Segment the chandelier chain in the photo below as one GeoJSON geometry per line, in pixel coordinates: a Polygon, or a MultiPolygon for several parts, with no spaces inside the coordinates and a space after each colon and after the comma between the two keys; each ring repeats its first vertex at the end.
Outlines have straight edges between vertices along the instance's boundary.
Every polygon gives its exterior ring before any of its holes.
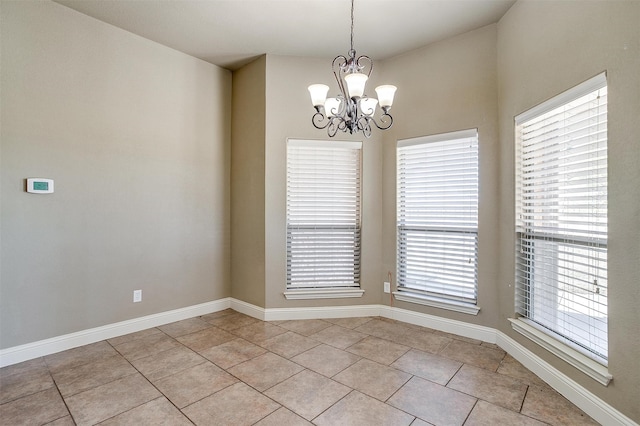
{"type": "Polygon", "coordinates": [[[350,51],[354,51],[354,4],[354,0],[351,0],[351,24],[350,43],[350,51]]]}

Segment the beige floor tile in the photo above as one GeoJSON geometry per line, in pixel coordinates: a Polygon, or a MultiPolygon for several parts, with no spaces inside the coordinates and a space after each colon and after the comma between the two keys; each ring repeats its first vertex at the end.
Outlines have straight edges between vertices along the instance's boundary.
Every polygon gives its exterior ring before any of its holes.
{"type": "Polygon", "coordinates": [[[283,406],[254,425],[257,426],[313,426],[313,424],[307,421],[301,417],[284,407],[283,406]]]}
{"type": "Polygon", "coordinates": [[[279,408],[280,405],[243,383],[237,383],[216,393],[185,408],[183,412],[198,426],[220,425],[232,425],[236,426],[251,425],[262,419],[279,408]]]}
{"type": "Polygon", "coordinates": [[[465,426],[491,426],[498,425],[521,426],[545,426],[545,424],[536,420],[513,411],[497,406],[485,401],[479,400],[465,423],[465,426]]]}
{"type": "Polygon", "coordinates": [[[392,320],[390,321],[383,319],[373,319],[365,323],[355,329],[357,331],[388,340],[392,340],[397,337],[406,333],[410,330],[410,327],[392,320]]]}
{"type": "Polygon", "coordinates": [[[175,338],[181,343],[191,349],[198,352],[205,350],[212,347],[234,339],[237,337],[228,332],[216,327],[210,326],[209,328],[175,338]]]}
{"type": "Polygon", "coordinates": [[[164,397],[160,397],[109,419],[101,423],[100,426],[116,426],[139,425],[153,425],[176,426],[189,426],[193,423],[164,397]]]}
{"type": "Polygon", "coordinates": [[[321,344],[292,358],[291,360],[309,369],[328,377],[331,377],[358,361],[361,357],[333,347],[325,344],[321,344]]]}
{"type": "Polygon", "coordinates": [[[46,390],[23,397],[4,404],[0,405],[0,423],[7,426],[22,425],[41,425],[69,415],[68,411],[63,400],[55,387],[46,390]]]}
{"type": "Polygon", "coordinates": [[[514,411],[519,412],[527,390],[527,385],[516,379],[473,366],[467,365],[463,365],[462,367],[451,380],[446,387],[451,388],[514,411]]]}
{"type": "Polygon", "coordinates": [[[183,346],[173,338],[163,333],[158,333],[146,336],[130,341],[115,346],[115,349],[127,359],[130,361],[156,354],[174,348],[183,346]]]}
{"type": "Polygon", "coordinates": [[[157,328],[151,328],[147,329],[110,339],[106,340],[113,346],[114,346],[134,340],[142,338],[154,334],[163,333],[157,328]]]}
{"type": "Polygon", "coordinates": [[[411,424],[411,426],[433,426],[432,424],[424,421],[422,419],[416,418],[411,424]]]}
{"type": "Polygon", "coordinates": [[[69,397],[64,399],[74,419],[79,426],[95,424],[136,407],[159,397],[160,393],[140,374],[135,374],[69,397]]]}
{"type": "Polygon", "coordinates": [[[349,393],[351,389],[324,376],[309,370],[305,370],[300,373],[295,375],[290,378],[266,391],[265,395],[271,398],[307,420],[311,420],[349,393]]]}
{"type": "Polygon", "coordinates": [[[182,408],[208,396],[237,382],[237,379],[223,370],[209,362],[208,362],[183,370],[178,373],[153,382],[154,384],[169,400],[179,408],[182,408]]]}
{"type": "Polygon", "coordinates": [[[258,322],[232,330],[231,332],[237,336],[254,343],[259,344],[268,339],[287,332],[287,330],[278,326],[263,322],[258,322]]]}
{"type": "Polygon", "coordinates": [[[148,379],[153,382],[181,371],[206,362],[205,358],[202,357],[188,348],[179,345],[178,347],[145,357],[136,359],[131,361],[134,367],[144,375],[148,379]]]}
{"type": "Polygon", "coordinates": [[[46,367],[42,367],[42,364],[33,365],[29,368],[14,368],[15,374],[7,374],[0,379],[0,404],[10,401],[51,388],[55,386],[51,375],[46,367]]]}
{"type": "Polygon", "coordinates": [[[259,391],[263,391],[287,379],[303,370],[304,368],[275,354],[269,352],[228,369],[230,373],[259,391]]]}
{"type": "Polygon", "coordinates": [[[237,312],[231,309],[224,309],[226,310],[219,311],[204,315],[200,316],[201,319],[205,321],[209,322],[215,319],[221,318],[228,315],[234,314],[238,314],[237,312]]]}
{"type": "Polygon", "coordinates": [[[72,368],[102,359],[117,355],[117,353],[111,345],[105,341],[95,343],[75,348],[47,356],[44,359],[50,371],[54,373],[66,368],[72,368]]]}
{"type": "Polygon", "coordinates": [[[136,369],[119,354],[73,368],[67,368],[53,374],[54,378],[59,390],[63,397],[67,397],[96,387],[133,374],[137,373],[136,369]]]}
{"type": "Polygon", "coordinates": [[[331,326],[331,323],[323,320],[317,319],[313,319],[309,320],[294,320],[284,321],[279,324],[278,325],[286,329],[307,337],[313,334],[331,326]]]}
{"type": "Polygon", "coordinates": [[[546,383],[532,372],[525,367],[511,356],[507,354],[501,362],[498,368],[497,372],[517,379],[529,385],[534,385],[542,387],[549,387],[546,383]]]}
{"type": "Polygon", "coordinates": [[[456,340],[464,342],[475,345],[481,345],[483,342],[480,340],[454,334],[438,330],[434,330],[434,334],[439,335],[456,340]]]}
{"type": "Polygon", "coordinates": [[[63,417],[52,422],[48,423],[46,423],[46,426],[75,426],[75,424],[71,416],[69,415],[64,417],[63,417]]]}
{"type": "Polygon", "coordinates": [[[216,346],[212,347],[200,352],[200,354],[220,367],[224,369],[227,369],[241,363],[254,358],[267,352],[267,350],[261,347],[240,338],[235,339],[216,346]]]}
{"type": "Polygon", "coordinates": [[[352,329],[356,328],[373,319],[373,317],[350,317],[348,318],[337,318],[325,319],[325,321],[332,323],[332,324],[347,328],[352,329]]]}
{"type": "Polygon", "coordinates": [[[389,397],[406,383],[411,378],[410,374],[401,371],[366,359],[363,359],[334,376],[334,380],[359,391],[382,401],[386,401],[389,397]]]}
{"type": "Polygon", "coordinates": [[[317,341],[290,331],[268,339],[261,343],[261,346],[283,357],[288,359],[321,344],[317,341]]]}
{"type": "Polygon", "coordinates": [[[554,390],[548,387],[544,387],[530,386],[529,388],[522,407],[521,413],[525,415],[553,425],[564,425],[568,426],[589,425],[597,425],[598,423],[591,419],[588,415],[571,403],[565,398],[554,390]]]}
{"type": "Polygon", "coordinates": [[[206,320],[211,324],[217,326],[217,327],[227,331],[235,330],[235,329],[247,326],[253,324],[260,323],[262,322],[255,318],[236,312],[234,313],[206,320]]]}
{"type": "Polygon", "coordinates": [[[412,349],[397,360],[390,366],[395,368],[445,386],[456,373],[462,365],[460,362],[424,352],[412,349]]]}
{"type": "Polygon", "coordinates": [[[406,353],[410,348],[406,346],[391,342],[387,340],[370,336],[362,340],[347,348],[346,351],[382,364],[389,365],[406,353]]]}
{"type": "Polygon", "coordinates": [[[352,391],[351,393],[327,410],[314,420],[314,423],[319,426],[375,426],[392,425],[397,426],[410,425],[414,419],[414,417],[357,391],[352,391]]]}
{"type": "Polygon", "coordinates": [[[368,335],[353,330],[338,326],[332,326],[315,333],[309,337],[329,345],[340,349],[344,349],[365,338],[368,335]]]}
{"type": "Polygon", "coordinates": [[[493,349],[502,350],[497,344],[485,342],[484,341],[481,343],[481,347],[482,346],[488,347],[493,349]]]}
{"type": "Polygon", "coordinates": [[[211,324],[197,317],[175,322],[158,327],[162,331],[168,335],[175,338],[181,336],[188,334],[194,333],[205,329],[211,327],[211,324]]]}
{"type": "Polygon", "coordinates": [[[457,340],[453,340],[440,353],[440,355],[468,364],[489,370],[495,372],[499,366],[501,361],[505,355],[504,351],[490,348],[457,340]]]}
{"type": "Polygon", "coordinates": [[[452,342],[452,339],[444,336],[435,334],[431,332],[418,329],[409,329],[406,333],[392,336],[392,341],[417,349],[424,352],[428,352],[433,354],[437,354],[443,350],[448,344],[452,342]]]}
{"type": "Polygon", "coordinates": [[[38,371],[43,371],[48,372],[48,368],[45,362],[43,357],[39,357],[34,359],[11,365],[0,368],[0,387],[2,384],[2,379],[14,375],[19,375],[31,373],[38,371]]]}
{"type": "Polygon", "coordinates": [[[470,396],[417,377],[414,377],[389,399],[388,403],[393,406],[433,424],[440,425],[462,425],[474,406],[477,400],[470,396]]]}

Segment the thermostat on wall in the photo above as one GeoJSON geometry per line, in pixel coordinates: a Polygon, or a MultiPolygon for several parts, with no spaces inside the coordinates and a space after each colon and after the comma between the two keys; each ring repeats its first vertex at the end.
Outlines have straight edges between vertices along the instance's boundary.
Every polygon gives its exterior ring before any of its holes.
{"type": "Polygon", "coordinates": [[[38,178],[27,178],[27,192],[32,193],[40,194],[49,193],[54,193],[54,182],[52,179],[38,178]]]}

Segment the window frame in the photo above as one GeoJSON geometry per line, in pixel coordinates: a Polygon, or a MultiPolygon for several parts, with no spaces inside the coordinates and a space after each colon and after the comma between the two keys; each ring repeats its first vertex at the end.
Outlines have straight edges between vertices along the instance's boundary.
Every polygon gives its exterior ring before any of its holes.
{"type": "MultiPolygon", "coordinates": [[[[479,138],[477,129],[469,129],[397,141],[396,151],[397,158],[396,207],[396,277],[399,288],[392,294],[399,300],[475,315],[479,312],[480,308],[477,303],[478,287],[478,228],[479,206],[479,138]],[[403,199],[405,192],[415,188],[414,183],[405,183],[401,174],[407,171],[414,172],[421,167],[416,164],[408,164],[416,161],[406,160],[402,155],[403,150],[408,153],[414,147],[422,152],[416,155],[429,155],[430,150],[436,149],[442,157],[437,159],[448,168],[446,173],[456,168],[460,160],[446,160],[446,150],[471,140],[471,151],[462,153],[462,158],[474,160],[475,175],[468,177],[463,173],[444,176],[452,181],[463,179],[465,183],[475,182],[475,206],[471,207],[474,201],[454,205],[459,211],[475,213],[472,227],[468,222],[468,215],[464,220],[444,226],[434,226],[430,218],[437,207],[430,212],[410,214],[405,210],[408,205],[416,206],[421,201],[403,199]],[[444,270],[448,262],[463,253],[469,254],[469,236],[473,241],[473,268],[466,268],[466,275],[472,274],[472,298],[467,283],[457,286],[453,282],[459,278],[445,273],[435,280],[448,280],[440,286],[443,292],[437,292],[435,282],[418,285],[409,285],[408,275],[417,273],[423,276],[417,280],[425,280],[433,270],[434,261],[444,270]],[[444,247],[452,248],[451,242],[443,243],[427,241],[437,235],[443,240],[459,238],[465,248],[458,247],[449,254],[444,254],[444,247]],[[425,270],[421,274],[415,266],[411,270],[409,263],[421,258],[430,260],[430,272],[425,270]],[[424,257],[418,254],[422,247],[442,248],[441,252],[424,257]],[[412,221],[416,223],[423,222],[420,226],[406,224],[412,221]],[[414,243],[410,242],[409,238],[413,239],[414,243]],[[414,252],[411,256],[408,251],[414,252]]],[[[452,201],[445,196],[440,200],[442,208],[452,209],[452,201]]],[[[429,173],[419,175],[428,179],[440,179],[443,175],[433,176],[429,173]]],[[[459,264],[454,259],[454,266],[459,264]]],[[[465,194],[469,193],[467,188],[465,194]]]]}
{"type": "MultiPolygon", "coordinates": [[[[364,292],[360,286],[362,223],[362,141],[353,141],[287,139],[286,181],[286,210],[285,214],[286,242],[286,289],[284,294],[287,299],[304,299],[361,297],[364,292]],[[344,236],[353,233],[353,256],[354,260],[353,281],[347,280],[341,284],[331,285],[331,280],[336,279],[335,274],[326,274],[333,267],[328,267],[323,271],[322,260],[326,263],[336,260],[347,266],[350,254],[345,252],[344,257],[336,256],[337,249],[330,254],[326,252],[314,260],[303,260],[304,253],[295,247],[304,238],[306,243],[317,244],[318,240],[312,237],[303,237],[303,233],[312,234],[319,231],[319,237],[336,237],[344,242],[330,241],[336,247],[348,251],[350,250],[344,236]],[[342,159],[348,158],[346,165],[350,166],[354,160],[356,169],[348,169],[346,173],[350,182],[347,190],[355,189],[356,193],[346,195],[351,200],[346,203],[346,207],[339,207],[340,200],[331,184],[310,190],[302,183],[308,170],[308,178],[314,173],[328,172],[327,177],[314,178],[314,182],[333,182],[334,186],[340,178],[336,177],[338,161],[321,163],[322,151],[327,155],[333,150],[342,159]],[[324,213],[313,207],[314,202],[322,206],[337,206],[324,213]],[[305,217],[309,208],[308,203],[311,203],[311,215],[316,217],[310,222],[304,223],[309,219],[305,217]],[[293,150],[299,151],[298,157],[299,163],[292,163],[293,150]],[[338,223],[332,222],[334,213],[340,218],[338,223]],[[354,216],[345,220],[346,210],[354,216]],[[304,149],[315,150],[308,153],[304,153],[304,149]],[[319,282],[313,283],[309,281],[317,278],[319,282]],[[336,236],[335,232],[342,233],[342,237],[336,236]],[[318,225],[317,219],[324,223],[318,225]],[[308,272],[316,268],[316,272],[308,272]],[[292,173],[292,167],[297,169],[292,173]],[[296,274],[299,279],[296,284],[296,274]]],[[[315,244],[309,251],[322,250],[315,244]]]]}
{"type": "MultiPolygon", "coordinates": [[[[588,232],[576,225],[577,231],[564,228],[563,221],[569,212],[561,200],[557,202],[559,211],[549,213],[549,219],[558,221],[557,229],[541,231],[541,212],[532,217],[533,212],[544,211],[544,201],[540,201],[533,189],[527,188],[524,181],[523,127],[543,118],[595,92],[607,87],[606,73],[602,73],[514,117],[515,151],[515,287],[515,301],[516,317],[510,320],[514,329],[606,386],[612,377],[607,370],[607,358],[580,343],[576,333],[565,335],[561,332],[566,326],[554,326],[555,330],[544,324],[553,319],[547,318],[545,309],[553,310],[553,299],[544,309],[533,305],[546,302],[534,293],[542,291],[546,293],[555,289],[559,299],[562,288],[569,286],[565,292],[577,291],[568,277],[565,285],[560,275],[534,280],[552,270],[555,258],[556,275],[561,269],[579,273],[581,264],[570,256],[582,256],[597,263],[597,268],[601,269],[601,255],[591,253],[604,252],[605,283],[607,265],[606,216],[604,220],[605,231],[604,242],[600,230],[588,232]],[[536,241],[547,246],[543,259],[542,246],[535,248],[536,241]],[[565,248],[568,254],[561,254],[565,248]],[[535,310],[543,313],[531,313],[535,310]]],[[[544,156],[545,162],[550,158],[560,162],[568,155],[561,149],[569,138],[553,140],[550,136],[543,138],[538,147],[559,146],[557,156],[544,156]]],[[[564,197],[572,195],[570,185],[561,179],[569,179],[559,176],[552,192],[543,192],[547,196],[560,193],[564,197]]],[[[606,211],[606,194],[607,180],[605,163],[604,170],[604,197],[600,188],[603,177],[599,174],[597,186],[598,197],[604,200],[606,211]]],[[[534,185],[543,180],[535,177],[535,171],[543,169],[541,165],[526,167],[529,177],[534,172],[534,185]]],[[[603,166],[588,166],[587,172],[580,172],[580,177],[598,171],[603,166]]],[[[591,226],[590,217],[580,215],[570,220],[584,220],[591,226]]],[[[559,312],[561,303],[572,305],[556,299],[555,310],[559,312]]],[[[592,207],[592,200],[588,197],[590,209],[602,209],[602,204],[592,207]]],[[[603,141],[584,143],[587,148],[603,141]]],[[[572,314],[570,310],[562,316],[570,319],[572,314]]],[[[557,131],[564,132],[567,125],[563,124],[557,131]]],[[[589,161],[601,160],[600,154],[589,161]]],[[[573,325],[568,321],[567,334],[573,325]]],[[[602,222],[598,220],[595,226],[602,226],[602,222]]],[[[606,137],[604,158],[606,162],[606,137]]],[[[531,186],[531,177],[526,183],[531,186]]],[[[597,303],[602,303],[600,295],[597,303]]],[[[526,160],[539,162],[544,160],[526,160]]],[[[571,215],[578,214],[572,210],[571,215]]]]}

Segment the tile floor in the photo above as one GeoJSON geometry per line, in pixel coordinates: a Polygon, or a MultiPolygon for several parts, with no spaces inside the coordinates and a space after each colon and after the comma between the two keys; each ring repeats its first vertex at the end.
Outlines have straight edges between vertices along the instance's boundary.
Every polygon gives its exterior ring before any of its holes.
{"type": "Polygon", "coordinates": [[[414,425],[580,425],[597,424],[497,346],[425,328],[381,318],[354,318],[318,320],[263,322],[231,310],[225,310],[73,349],[0,369],[0,423],[4,425],[244,425],[414,425]]]}

